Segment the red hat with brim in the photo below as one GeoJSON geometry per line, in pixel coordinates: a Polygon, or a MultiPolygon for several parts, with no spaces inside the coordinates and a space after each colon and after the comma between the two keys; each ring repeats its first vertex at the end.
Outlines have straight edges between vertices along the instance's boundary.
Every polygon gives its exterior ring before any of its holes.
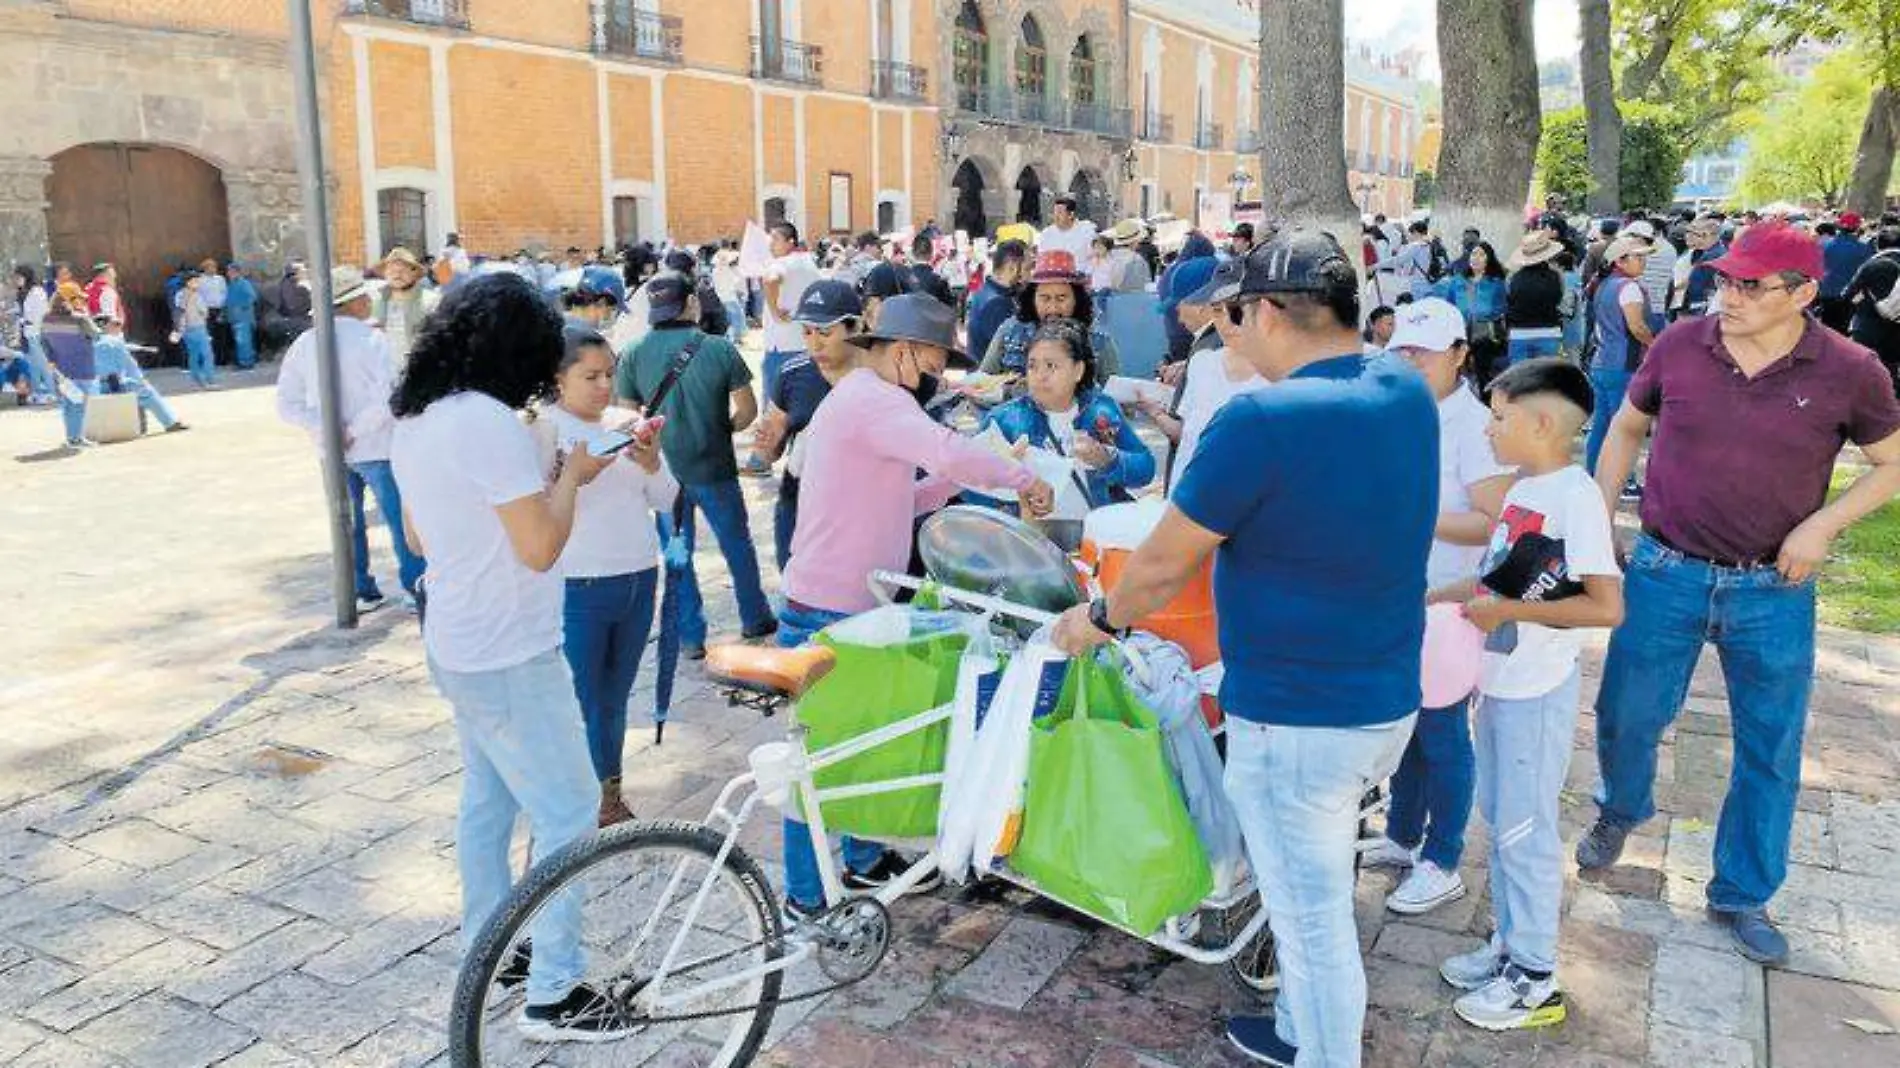
{"type": "Polygon", "coordinates": [[[1707,264],[1713,271],[1738,280],[1757,280],[1785,272],[1797,272],[1810,279],[1819,279],[1824,272],[1823,254],[1819,242],[1812,236],[1784,223],[1767,223],[1748,227],[1725,255],[1707,264]]]}
{"type": "Polygon", "coordinates": [[[1087,275],[1078,269],[1074,255],[1066,250],[1052,250],[1038,254],[1030,280],[1031,285],[1050,283],[1080,284],[1087,282],[1087,275]]]}

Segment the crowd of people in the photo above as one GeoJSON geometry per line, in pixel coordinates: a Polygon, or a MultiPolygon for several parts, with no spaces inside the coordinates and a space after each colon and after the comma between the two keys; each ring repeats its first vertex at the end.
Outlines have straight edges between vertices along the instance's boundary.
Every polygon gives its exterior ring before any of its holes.
{"type": "MultiPolygon", "coordinates": [[[[657,629],[655,718],[664,719],[675,658],[703,658],[711,636],[692,554],[703,523],[728,567],[742,640],[794,645],[873,604],[869,573],[914,570],[917,521],[955,499],[1047,518],[1059,496],[1025,458],[1030,448],[1072,459],[1087,508],[1159,492],[1166,515],[1105,596],[1062,617],[1054,639],[1075,656],[1128,633],[1213,560],[1226,720],[1226,783],[1269,907],[1282,980],[1275,1014],[1231,1020],[1231,1041],[1259,1063],[1356,1065],[1366,1001],[1352,895],[1360,797],[1388,780],[1393,804],[1368,863],[1405,869],[1385,907],[1420,914],[1464,896],[1464,841],[1474,803],[1489,829],[1493,937],[1441,966],[1459,1017],[1489,1031],[1542,1026],[1565,1018],[1558,954],[1564,864],[1558,811],[1580,704],[1579,653],[1590,630],[1613,629],[1596,712],[1599,815],[1574,849],[1585,870],[1615,865],[1631,832],[1653,816],[1657,751],[1705,643],[1721,651],[1736,744],[1736,769],[1716,832],[1709,910],[1751,960],[1781,962],[1789,948],[1767,909],[1785,877],[1814,654],[1815,575],[1839,531],[1900,492],[1900,219],[1638,216],[1580,224],[1547,210],[1513,234],[1462,233],[1453,251],[1424,224],[1369,220],[1357,250],[1313,230],[1242,226],[1157,247],[1155,229],[1132,219],[1101,232],[1061,199],[1049,228],[1013,226],[978,242],[937,232],[808,244],[790,222],[769,225],[769,259],[749,264],[737,242],[484,259],[453,238],[433,257],[395,248],[371,270],[331,270],[360,599],[379,603],[363,503],[373,494],[466,758],[458,839],[466,932],[476,932],[510,889],[509,829],[525,813],[538,856],[629,816],[622,760],[634,683],[657,629]],[[1422,646],[1430,606],[1446,605],[1485,636],[1477,689],[1446,707],[1421,707],[1422,646]],[[770,584],[746,506],[745,478],[777,478],[770,584]],[[1845,445],[1858,446],[1866,471],[1830,502],[1829,479],[1845,445]],[[1613,520],[1625,498],[1641,502],[1634,546],[1620,551],[1613,520]],[[1125,407],[1110,386],[1126,374],[1160,381],[1125,407]],[[759,384],[740,345],[762,331],[759,384]]],[[[53,385],[130,381],[163,424],[180,427],[127,352],[109,264],[90,287],[20,269],[0,310],[14,386],[27,399],[53,385]]],[[[523,1029],[543,1040],[601,1040],[630,1026],[584,978],[578,905],[564,906],[535,935],[523,1029]]],[[[215,264],[180,276],[174,326],[195,374],[214,374],[219,323],[243,363],[248,280],[215,264]]],[[[807,922],[825,907],[810,831],[791,818],[783,826],[786,922],[807,922]]],[[[312,334],[284,352],[278,412],[322,442],[312,334]]],[[[844,885],[874,889],[910,866],[884,843],[843,841],[844,885]]]]}

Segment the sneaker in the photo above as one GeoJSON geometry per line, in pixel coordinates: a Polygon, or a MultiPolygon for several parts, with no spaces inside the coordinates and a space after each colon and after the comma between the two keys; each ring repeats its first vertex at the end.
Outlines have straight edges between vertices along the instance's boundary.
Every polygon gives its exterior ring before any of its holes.
{"type": "Polygon", "coordinates": [[[528,978],[532,956],[531,941],[525,940],[516,947],[508,960],[498,972],[495,979],[496,983],[505,989],[511,991],[525,984],[528,978]]]}
{"type": "Polygon", "coordinates": [[[1503,974],[1486,985],[1456,999],[1452,1005],[1456,1014],[1468,1023],[1485,1030],[1495,1032],[1551,1026],[1563,1022],[1567,1014],[1563,996],[1553,976],[1535,980],[1515,965],[1507,965],[1503,974]]]}
{"type": "MultiPolygon", "coordinates": [[[[847,868],[842,877],[843,884],[847,889],[859,891],[876,891],[896,880],[911,868],[915,863],[894,850],[886,850],[871,871],[860,873],[847,868]]],[[[925,894],[938,889],[942,883],[941,870],[933,868],[919,883],[907,891],[907,895],[925,894]]]]}
{"type": "Polygon", "coordinates": [[[1632,479],[1626,483],[1621,492],[1620,497],[1623,502],[1640,502],[1643,498],[1643,487],[1632,479]]]}
{"type": "Polygon", "coordinates": [[[561,1001],[548,1005],[528,1005],[518,1019],[518,1027],[523,1036],[532,1041],[548,1043],[563,1042],[602,1043],[630,1036],[640,1031],[643,1027],[629,1016],[622,1004],[584,983],[577,986],[561,1001]]]}
{"type": "Polygon", "coordinates": [[[1414,851],[1400,845],[1389,838],[1381,837],[1362,852],[1361,861],[1363,866],[1371,868],[1409,868],[1416,862],[1414,851]]]}
{"type": "Polygon", "coordinates": [[[744,640],[754,641],[773,636],[778,632],[779,626],[778,621],[774,618],[770,618],[756,626],[744,629],[741,633],[744,640]]]}
{"type": "Polygon", "coordinates": [[[386,600],[384,595],[379,589],[373,588],[366,591],[357,591],[356,599],[362,606],[379,606],[386,600]]]}
{"type": "Polygon", "coordinates": [[[76,449],[84,449],[96,447],[97,443],[91,439],[81,437],[65,440],[66,447],[76,449]]]}
{"type": "Polygon", "coordinates": [[[1773,966],[1785,964],[1789,955],[1789,943],[1762,908],[1739,911],[1726,911],[1710,908],[1710,915],[1718,923],[1728,928],[1735,944],[1744,957],[1756,963],[1773,966]]]}
{"type": "Polygon", "coordinates": [[[1458,871],[1442,869],[1433,862],[1426,860],[1418,863],[1386,900],[1386,906],[1390,911],[1403,915],[1419,915],[1466,895],[1466,887],[1458,871]]]}
{"type": "Polygon", "coordinates": [[[682,654],[688,661],[702,661],[707,657],[706,647],[702,644],[690,644],[682,647],[682,654]]]}
{"type": "Polygon", "coordinates": [[[1451,957],[1441,964],[1439,973],[1447,984],[1459,990],[1469,992],[1485,987],[1503,974],[1507,960],[1500,940],[1494,935],[1486,944],[1473,951],[1451,957]]]}
{"type": "Polygon", "coordinates": [[[807,905],[787,896],[781,911],[782,924],[787,932],[795,931],[825,913],[825,908],[820,905],[807,905]]]}
{"type": "Polygon", "coordinates": [[[191,429],[188,425],[182,422],[175,422],[169,426],[164,428],[164,433],[170,433],[183,432],[191,429]]]}
{"type": "Polygon", "coordinates": [[[761,458],[756,456],[748,456],[739,469],[739,473],[742,477],[755,478],[770,478],[773,473],[772,465],[761,458]]]}
{"type": "Polygon", "coordinates": [[[1246,1015],[1230,1017],[1227,1027],[1227,1036],[1231,1045],[1250,1061],[1282,1068],[1293,1068],[1297,1055],[1297,1048],[1278,1037],[1274,1015],[1246,1015]]]}
{"type": "Polygon", "coordinates": [[[1600,816],[1577,844],[1575,856],[1579,868],[1586,871],[1600,870],[1616,865],[1631,829],[1610,822],[1600,816]]]}

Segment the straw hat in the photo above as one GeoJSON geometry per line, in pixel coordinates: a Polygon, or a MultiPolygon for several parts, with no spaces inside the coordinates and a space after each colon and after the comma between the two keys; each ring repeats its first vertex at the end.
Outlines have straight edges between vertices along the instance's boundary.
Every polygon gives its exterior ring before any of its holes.
{"type": "Polygon", "coordinates": [[[363,272],[354,266],[342,265],[333,268],[331,272],[332,304],[339,307],[359,297],[367,295],[368,289],[363,272]]]}
{"type": "Polygon", "coordinates": [[[1647,257],[1655,251],[1652,245],[1639,237],[1629,236],[1622,236],[1611,242],[1603,254],[1603,263],[1612,263],[1629,256],[1647,257]]]}
{"type": "Polygon", "coordinates": [[[1139,241],[1146,232],[1146,227],[1140,220],[1131,218],[1120,221],[1103,235],[1116,245],[1130,245],[1139,241]]]}
{"type": "Polygon", "coordinates": [[[403,246],[397,246],[390,249],[383,261],[384,266],[394,263],[404,264],[417,270],[423,270],[421,262],[411,250],[403,246]]]}
{"type": "Polygon", "coordinates": [[[1545,231],[1539,228],[1528,233],[1507,261],[1507,265],[1512,271],[1526,266],[1548,262],[1564,252],[1564,246],[1545,231]]]}

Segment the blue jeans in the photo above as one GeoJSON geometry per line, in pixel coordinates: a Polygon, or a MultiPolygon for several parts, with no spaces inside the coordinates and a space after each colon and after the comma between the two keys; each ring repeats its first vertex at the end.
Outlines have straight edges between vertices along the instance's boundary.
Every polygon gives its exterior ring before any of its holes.
{"type": "Polygon", "coordinates": [[[141,410],[152,415],[162,428],[168,428],[176,424],[178,420],[164,397],[146,380],[142,378],[128,381],[121,376],[117,390],[102,390],[102,392],[135,392],[141,410]]]}
{"type": "MultiPolygon", "coordinates": [[[[696,544],[695,510],[703,512],[730,571],[744,629],[757,629],[772,619],[772,611],[763,593],[760,571],[743,494],[736,478],[720,482],[681,486],[689,506],[684,509],[684,534],[689,547],[696,544]]],[[[707,636],[704,603],[690,559],[680,597],[680,639],[684,646],[704,646],[707,636]]],[[[665,514],[661,524],[663,542],[672,535],[671,514],[665,514]]]]}
{"type": "Polygon", "coordinates": [[[1639,538],[1630,557],[1625,576],[1626,619],[1612,637],[1596,706],[1602,819],[1619,826],[1634,827],[1655,815],[1653,791],[1660,737],[1681,710],[1696,662],[1705,644],[1716,645],[1728,694],[1734,753],[1729,786],[1721,811],[1714,844],[1714,878],[1707,890],[1710,906],[1725,912],[1764,907],[1785,881],[1793,816],[1800,782],[1802,745],[1815,660],[1816,587],[1813,580],[1789,585],[1772,566],[1747,569],[1724,568],[1687,558],[1648,537],[1639,538]]]}
{"type": "Polygon", "coordinates": [[[207,386],[215,382],[215,358],[211,337],[206,327],[195,327],[182,331],[182,341],[187,351],[189,376],[200,385],[207,386]]]}
{"type": "Polygon", "coordinates": [[[33,393],[41,396],[52,395],[55,391],[55,385],[49,361],[45,355],[43,346],[39,333],[34,329],[23,330],[23,337],[25,344],[24,354],[30,370],[30,387],[33,393]]]}
{"type": "Polygon", "coordinates": [[[1299,1047],[1301,1068],[1356,1068],[1360,1063],[1367,990],[1354,913],[1354,860],[1361,797],[1396,769],[1411,735],[1415,716],[1377,727],[1342,729],[1285,727],[1229,718],[1225,787],[1239,821],[1274,934],[1281,981],[1275,1020],[1280,1039],[1299,1047]]]}
{"type": "Polygon", "coordinates": [[[1573,668],[1567,679],[1547,694],[1526,700],[1480,696],[1475,725],[1479,807],[1490,831],[1490,886],[1498,946],[1521,968],[1535,972],[1555,971],[1565,864],[1559,817],[1560,799],[1571,757],[1579,702],[1579,673],[1573,668]]]}
{"type": "MultiPolygon", "coordinates": [[[[806,823],[787,816],[783,823],[783,857],[786,873],[786,898],[814,908],[824,903],[824,891],[811,832],[806,823]]],[[[787,649],[806,644],[817,632],[829,624],[845,618],[845,614],[815,609],[801,611],[788,607],[779,615],[780,625],[776,644],[787,649]]],[[[883,856],[884,845],[844,835],[839,841],[846,869],[863,872],[872,869],[883,856]]]]}
{"type": "Polygon", "coordinates": [[[1474,791],[1475,758],[1468,718],[1468,701],[1462,701],[1450,708],[1422,711],[1390,786],[1391,801],[1387,819],[1386,837],[1409,850],[1423,846],[1421,856],[1446,871],[1455,871],[1461,860],[1474,791]]]}
{"type": "Polygon", "coordinates": [[[1508,365],[1514,365],[1533,358],[1554,357],[1560,354],[1563,342],[1561,337],[1520,339],[1512,336],[1508,345],[1508,365]]]}
{"type": "Polygon", "coordinates": [[[230,327],[235,351],[234,360],[237,367],[241,369],[250,369],[256,365],[257,359],[255,344],[255,322],[244,322],[231,322],[230,327]]]}
{"type": "MultiPolygon", "coordinates": [[[[572,680],[559,649],[551,649],[519,665],[490,671],[451,672],[430,661],[430,670],[439,690],[452,706],[464,767],[457,835],[457,856],[462,883],[462,938],[470,946],[513,887],[510,846],[518,813],[527,812],[535,861],[595,832],[600,790],[592,774],[572,680]]],[[[564,998],[585,975],[581,888],[573,887],[545,906],[531,930],[534,949],[527,989],[530,1004],[551,1004],[564,998]]]]}
{"type": "Polygon", "coordinates": [[[1621,407],[1632,375],[1629,371],[1618,369],[1592,368],[1589,374],[1595,397],[1595,402],[1590,429],[1585,444],[1585,469],[1594,475],[1601,450],[1614,417],[1621,407]]]}
{"type": "Polygon", "coordinates": [[[84,435],[84,425],[86,410],[86,398],[99,394],[99,385],[96,377],[85,379],[67,379],[71,384],[79,390],[82,395],[78,402],[70,401],[61,393],[59,401],[66,444],[73,444],[80,441],[84,435]]]}
{"type": "Polygon", "coordinates": [[[788,475],[787,481],[781,483],[781,488],[774,506],[774,545],[776,565],[782,576],[789,562],[797,522],[797,492],[787,492],[786,485],[790,480],[788,475]]]}
{"type": "Polygon", "coordinates": [[[376,460],[348,464],[348,470],[355,476],[351,483],[354,546],[357,550],[356,581],[359,595],[377,587],[368,565],[367,518],[362,506],[364,488],[374,495],[378,509],[389,529],[393,549],[398,562],[400,583],[405,591],[413,595],[426,567],[426,561],[411,551],[404,534],[401,496],[389,460],[376,460]]]}
{"type": "Polygon", "coordinates": [[[740,300],[722,301],[729,321],[728,338],[736,347],[742,342],[747,332],[747,323],[744,302],[740,300]]]}
{"type": "Polygon", "coordinates": [[[596,777],[602,781],[621,777],[629,700],[654,618],[658,568],[650,568],[630,574],[566,580],[564,606],[564,651],[575,681],[575,691],[585,726],[589,752],[596,777]]]}

